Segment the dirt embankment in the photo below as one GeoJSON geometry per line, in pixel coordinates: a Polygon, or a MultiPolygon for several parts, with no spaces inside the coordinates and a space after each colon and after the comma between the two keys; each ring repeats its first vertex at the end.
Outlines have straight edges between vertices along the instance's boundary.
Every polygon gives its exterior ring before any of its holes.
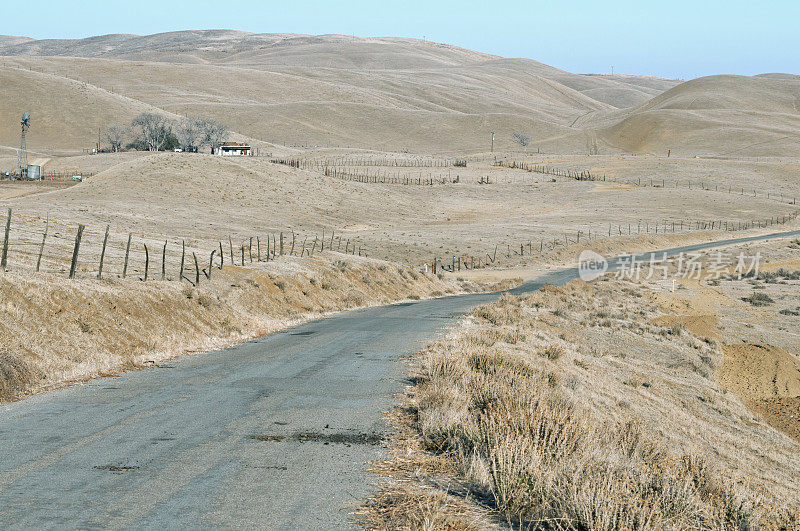
{"type": "Polygon", "coordinates": [[[800,339],[796,334],[800,295],[799,273],[794,272],[800,264],[793,256],[795,250],[794,243],[783,249],[785,259],[763,265],[761,280],[747,279],[712,282],[684,281],[677,294],[660,293],[654,296],[660,306],[669,313],[654,320],[656,324],[667,326],[681,326],[698,336],[719,344],[723,358],[717,374],[718,385],[734,394],[767,424],[800,442],[800,358],[800,339]]]}
{"type": "Polygon", "coordinates": [[[800,442],[800,363],[797,358],[782,348],[770,345],[754,344],[747,344],[723,345],[725,358],[719,374],[719,381],[722,386],[734,392],[752,410],[760,415],[767,423],[800,442]]]}
{"type": "Polygon", "coordinates": [[[312,259],[287,258],[250,268],[228,267],[213,272],[212,278],[195,287],[185,282],[154,281],[146,283],[128,280],[68,280],[45,275],[26,277],[13,274],[0,274],[0,402],[90,378],[148,366],[180,354],[212,350],[266,334],[327,313],[407,299],[427,298],[478,288],[475,284],[453,282],[422,274],[406,267],[376,260],[332,254],[312,259]]]}

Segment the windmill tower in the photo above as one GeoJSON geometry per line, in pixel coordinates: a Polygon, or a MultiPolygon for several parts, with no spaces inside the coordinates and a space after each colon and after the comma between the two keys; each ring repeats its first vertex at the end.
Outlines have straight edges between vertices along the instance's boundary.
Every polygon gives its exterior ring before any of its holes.
{"type": "Polygon", "coordinates": [[[21,124],[21,133],[20,148],[18,154],[18,172],[21,178],[25,178],[27,174],[28,163],[27,158],[26,133],[30,125],[30,114],[26,112],[22,115],[21,124]]]}

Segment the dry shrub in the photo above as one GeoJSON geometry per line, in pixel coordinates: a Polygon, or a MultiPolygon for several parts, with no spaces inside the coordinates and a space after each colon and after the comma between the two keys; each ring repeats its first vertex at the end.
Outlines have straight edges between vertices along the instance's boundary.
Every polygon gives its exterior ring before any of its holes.
{"type": "MultiPolygon", "coordinates": [[[[800,523],[797,507],[784,505],[766,493],[753,489],[704,457],[669,446],[656,432],[624,415],[615,420],[595,417],[583,404],[579,406],[564,387],[557,385],[561,374],[528,364],[522,355],[488,346],[485,338],[504,333],[501,328],[519,308],[504,302],[482,306],[475,314],[494,326],[464,331],[454,338],[434,345],[419,359],[420,375],[415,391],[418,419],[415,426],[423,442],[423,449],[451,460],[469,490],[466,497],[484,501],[484,507],[500,515],[512,528],[575,529],[658,529],[666,528],[719,529],[796,528],[800,523]]],[[[425,527],[430,521],[425,509],[413,505],[412,514],[399,517],[409,527],[425,527]]],[[[561,345],[550,344],[539,352],[555,361],[566,352],[561,345]]],[[[428,494],[414,503],[429,504],[428,494]]]]}
{"type": "Polygon", "coordinates": [[[765,293],[755,292],[749,296],[742,299],[747,302],[754,306],[766,306],[773,303],[774,301],[770,296],[765,293]]]}
{"type": "Polygon", "coordinates": [[[478,307],[473,310],[472,315],[497,326],[508,325],[517,323],[522,319],[523,315],[520,305],[520,300],[512,295],[504,294],[497,303],[483,305],[478,307]]]}
{"type": "Polygon", "coordinates": [[[395,529],[467,531],[485,529],[491,524],[485,513],[466,503],[461,499],[438,490],[426,489],[416,485],[403,485],[395,487],[385,487],[376,495],[369,498],[361,513],[360,523],[369,529],[395,529]]]}
{"type": "Polygon", "coordinates": [[[363,305],[366,303],[367,298],[364,293],[357,290],[351,289],[346,293],[342,299],[342,303],[347,307],[355,307],[363,305]]]}
{"type": "Polygon", "coordinates": [[[0,401],[8,400],[15,396],[19,389],[24,389],[40,378],[40,371],[31,363],[26,360],[16,352],[0,351],[0,401]]]}
{"type": "Polygon", "coordinates": [[[541,351],[541,355],[551,360],[557,360],[567,352],[563,346],[556,344],[551,344],[544,347],[541,351]]]}

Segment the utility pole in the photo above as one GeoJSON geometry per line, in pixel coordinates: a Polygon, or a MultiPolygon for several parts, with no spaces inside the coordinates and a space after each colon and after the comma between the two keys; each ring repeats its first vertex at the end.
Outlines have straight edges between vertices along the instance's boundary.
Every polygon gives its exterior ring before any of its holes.
{"type": "Polygon", "coordinates": [[[493,132],[491,132],[491,151],[493,154],[493,148],[495,137],[495,133],[493,132]]]}

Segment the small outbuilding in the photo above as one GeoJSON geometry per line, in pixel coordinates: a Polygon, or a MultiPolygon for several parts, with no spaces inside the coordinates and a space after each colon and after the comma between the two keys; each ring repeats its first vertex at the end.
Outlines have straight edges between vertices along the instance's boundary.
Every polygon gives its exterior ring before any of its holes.
{"type": "Polygon", "coordinates": [[[235,142],[226,142],[220,146],[218,150],[218,154],[222,156],[249,156],[251,153],[251,147],[247,144],[235,142]]]}
{"type": "Polygon", "coordinates": [[[37,180],[42,178],[45,164],[46,164],[51,160],[47,158],[36,158],[29,161],[27,168],[27,178],[33,180],[37,180]]]}

